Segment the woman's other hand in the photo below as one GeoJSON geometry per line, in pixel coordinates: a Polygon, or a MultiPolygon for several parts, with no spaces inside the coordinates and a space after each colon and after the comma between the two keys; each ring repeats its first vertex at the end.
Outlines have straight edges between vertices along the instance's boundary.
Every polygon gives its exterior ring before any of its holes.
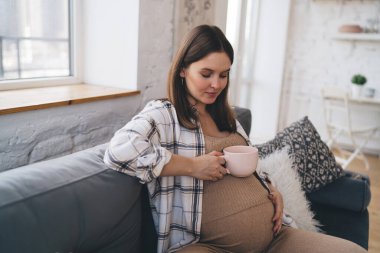
{"type": "Polygon", "coordinates": [[[279,232],[282,226],[282,222],[284,205],[282,196],[280,192],[270,183],[268,183],[268,184],[270,191],[268,198],[273,202],[275,209],[275,213],[273,219],[274,224],[273,231],[275,235],[279,232]]]}
{"type": "Polygon", "coordinates": [[[209,180],[216,181],[222,179],[227,172],[226,168],[224,167],[225,161],[223,157],[222,158],[223,153],[215,151],[213,151],[205,155],[200,156],[193,158],[193,163],[192,176],[199,179],[204,180],[209,180]]]}

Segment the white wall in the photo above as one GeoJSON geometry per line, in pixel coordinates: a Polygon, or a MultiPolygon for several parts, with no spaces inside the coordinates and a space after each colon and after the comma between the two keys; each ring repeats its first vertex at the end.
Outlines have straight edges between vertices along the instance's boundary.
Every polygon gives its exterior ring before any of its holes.
{"type": "Polygon", "coordinates": [[[108,1],[100,0],[84,0],[82,5],[83,43],[83,79],[85,83],[94,84],[133,89],[137,88],[137,70],[138,48],[138,42],[139,1],[112,0],[108,1]]]}
{"type": "MultiPolygon", "coordinates": [[[[380,41],[342,41],[331,39],[341,24],[352,23],[367,26],[367,19],[380,17],[380,1],[364,0],[354,0],[350,1],[338,0],[325,1],[319,0],[294,0],[292,3],[286,59],[286,68],[284,81],[282,110],[280,115],[282,116],[280,129],[305,115],[309,117],[323,138],[327,138],[323,115],[320,88],[327,85],[335,85],[349,88],[351,76],[357,73],[361,73],[367,76],[368,80],[366,86],[377,88],[377,96],[380,96],[380,41]]],[[[367,151],[380,153],[380,139],[374,139],[369,143],[367,151]]],[[[365,117],[372,117],[372,121],[380,122],[380,115],[371,116],[367,113],[362,113],[363,121],[365,117]]]]}

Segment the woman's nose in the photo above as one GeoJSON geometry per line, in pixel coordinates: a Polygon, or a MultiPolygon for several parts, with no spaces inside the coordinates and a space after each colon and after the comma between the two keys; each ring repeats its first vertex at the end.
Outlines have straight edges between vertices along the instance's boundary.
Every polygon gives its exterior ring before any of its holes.
{"type": "Polygon", "coordinates": [[[221,80],[217,77],[212,79],[211,87],[215,88],[216,89],[220,88],[221,86],[221,80]]]}

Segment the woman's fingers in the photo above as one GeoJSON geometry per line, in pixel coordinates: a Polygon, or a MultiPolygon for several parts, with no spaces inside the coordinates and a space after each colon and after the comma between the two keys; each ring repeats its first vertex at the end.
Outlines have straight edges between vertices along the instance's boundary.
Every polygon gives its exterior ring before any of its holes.
{"type": "Polygon", "coordinates": [[[281,218],[282,214],[282,209],[278,199],[278,196],[274,195],[276,194],[271,193],[270,192],[269,197],[272,201],[275,207],[275,213],[273,218],[273,222],[274,221],[278,219],[281,218]]]}
{"type": "Polygon", "coordinates": [[[212,173],[211,177],[213,181],[219,180],[223,178],[226,173],[227,175],[228,171],[224,166],[225,164],[225,160],[223,156],[223,153],[217,151],[213,151],[207,154],[214,157],[216,158],[214,158],[216,163],[214,169],[212,169],[211,173],[212,173]]]}
{"type": "Polygon", "coordinates": [[[216,169],[215,173],[215,177],[220,180],[221,178],[222,180],[224,176],[227,172],[225,168],[221,166],[220,167],[216,169]]]}
{"type": "Polygon", "coordinates": [[[208,155],[217,156],[221,156],[224,154],[222,153],[217,151],[213,151],[209,153],[208,154],[208,155]]]}
{"type": "Polygon", "coordinates": [[[277,234],[280,230],[282,226],[282,219],[277,219],[275,222],[273,230],[274,234],[277,234]]]}
{"type": "Polygon", "coordinates": [[[273,232],[276,234],[280,231],[282,224],[283,206],[282,197],[278,191],[273,191],[275,192],[271,192],[268,197],[273,202],[275,209],[275,213],[273,217],[274,226],[273,228],[273,232]]]}
{"type": "Polygon", "coordinates": [[[220,173],[224,174],[222,175],[228,174],[228,170],[224,167],[222,165],[219,169],[220,173]]]}

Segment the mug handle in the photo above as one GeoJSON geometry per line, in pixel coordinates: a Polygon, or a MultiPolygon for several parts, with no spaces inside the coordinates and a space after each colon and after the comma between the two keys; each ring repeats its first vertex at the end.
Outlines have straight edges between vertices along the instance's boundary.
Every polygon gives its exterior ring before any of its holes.
{"type": "MultiPolygon", "coordinates": [[[[224,165],[222,165],[226,168],[227,174],[231,174],[229,169],[227,168],[226,167],[227,161],[225,160],[226,161],[224,165]]],[[[225,159],[225,156],[223,155],[218,157],[223,157],[221,158],[225,159]]]]}

